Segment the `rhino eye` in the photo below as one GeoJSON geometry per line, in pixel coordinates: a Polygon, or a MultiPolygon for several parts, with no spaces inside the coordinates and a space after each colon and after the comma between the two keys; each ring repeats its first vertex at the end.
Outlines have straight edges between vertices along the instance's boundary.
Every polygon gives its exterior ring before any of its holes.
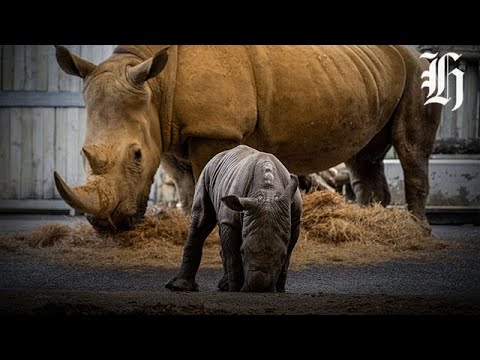
{"type": "Polygon", "coordinates": [[[142,155],[141,149],[137,149],[136,151],[135,149],[134,155],[136,160],[137,160],[141,159],[142,155]]]}
{"type": "Polygon", "coordinates": [[[129,153],[132,154],[135,160],[139,160],[142,158],[142,154],[141,147],[140,145],[135,143],[136,144],[131,144],[129,149],[129,153]]]}

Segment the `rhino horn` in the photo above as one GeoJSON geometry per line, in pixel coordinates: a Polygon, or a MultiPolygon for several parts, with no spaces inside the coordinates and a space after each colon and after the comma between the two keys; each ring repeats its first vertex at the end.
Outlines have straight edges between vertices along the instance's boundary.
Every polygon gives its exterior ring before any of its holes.
{"type": "Polygon", "coordinates": [[[65,183],[59,174],[55,170],[54,176],[56,187],[62,198],[73,208],[77,210],[88,214],[106,216],[111,213],[115,205],[115,200],[113,192],[111,192],[104,179],[98,177],[97,179],[89,181],[84,185],[72,188],[65,183]]]}
{"type": "Polygon", "coordinates": [[[94,174],[98,174],[104,169],[107,163],[107,158],[104,152],[99,150],[96,145],[85,145],[82,149],[83,153],[87,159],[90,166],[94,174]]]}

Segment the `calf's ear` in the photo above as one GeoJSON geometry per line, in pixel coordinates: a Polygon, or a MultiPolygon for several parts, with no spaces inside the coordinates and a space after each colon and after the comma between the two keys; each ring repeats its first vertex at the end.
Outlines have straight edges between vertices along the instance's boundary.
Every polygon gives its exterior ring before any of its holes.
{"type": "Polygon", "coordinates": [[[285,202],[290,203],[297,190],[299,183],[298,177],[294,174],[290,174],[290,179],[289,183],[281,197],[280,200],[285,202]]]}
{"type": "Polygon", "coordinates": [[[253,208],[256,204],[256,200],[255,199],[247,198],[240,198],[234,195],[227,195],[229,196],[222,197],[221,200],[226,206],[235,211],[242,212],[240,211],[248,210],[246,211],[253,209],[253,208]]]}

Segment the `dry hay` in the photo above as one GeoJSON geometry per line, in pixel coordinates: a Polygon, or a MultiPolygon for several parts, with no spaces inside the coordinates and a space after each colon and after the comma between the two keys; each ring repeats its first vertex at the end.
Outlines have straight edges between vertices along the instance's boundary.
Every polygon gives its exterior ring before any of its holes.
{"type": "MultiPolygon", "coordinates": [[[[3,236],[1,240],[2,247],[8,250],[19,250],[29,253],[37,253],[47,257],[75,264],[89,266],[133,266],[138,265],[176,267],[180,263],[184,244],[188,232],[189,218],[176,209],[168,208],[159,211],[150,209],[141,223],[131,230],[114,234],[98,232],[87,223],[81,220],[73,226],[57,223],[48,223],[25,235],[15,236],[3,236]]],[[[205,260],[201,263],[207,266],[216,266],[221,264],[219,257],[218,235],[212,233],[206,243],[204,254],[205,260]]]]}
{"type": "MultiPolygon", "coordinates": [[[[424,257],[446,247],[446,242],[426,236],[424,229],[406,210],[397,208],[385,208],[378,204],[366,207],[360,207],[355,204],[345,202],[339,194],[326,191],[321,191],[303,196],[303,221],[299,240],[292,254],[292,266],[298,268],[306,265],[332,263],[340,263],[348,265],[369,264],[396,259],[412,257],[424,257]]],[[[131,230],[116,234],[99,233],[84,221],[72,226],[54,223],[43,225],[29,234],[18,236],[2,236],[0,246],[6,250],[39,254],[53,259],[86,266],[129,266],[142,265],[172,267],[179,266],[188,229],[189,218],[173,208],[159,209],[153,208],[148,211],[144,221],[131,230]]],[[[216,267],[221,265],[218,231],[214,230],[206,241],[203,253],[202,267],[216,267]]]]}
{"type": "Polygon", "coordinates": [[[325,191],[311,193],[303,197],[303,222],[299,241],[292,255],[294,264],[303,265],[321,263],[341,263],[351,265],[368,264],[395,259],[410,258],[414,257],[425,258],[432,255],[434,250],[441,250],[447,248],[447,242],[441,240],[428,235],[424,227],[405,208],[393,207],[386,208],[377,203],[366,207],[361,207],[351,202],[346,202],[339,194],[325,191]]]}

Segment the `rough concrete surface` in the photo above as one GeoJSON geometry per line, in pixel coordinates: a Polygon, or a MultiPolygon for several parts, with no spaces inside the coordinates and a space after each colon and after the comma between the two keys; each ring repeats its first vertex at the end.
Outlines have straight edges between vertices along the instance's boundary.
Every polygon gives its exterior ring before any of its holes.
{"type": "MultiPolygon", "coordinates": [[[[350,267],[339,265],[324,265],[290,272],[287,281],[287,292],[283,294],[223,293],[216,290],[216,285],[222,274],[221,269],[200,269],[197,278],[200,288],[199,293],[173,293],[163,287],[167,280],[175,273],[176,269],[145,267],[123,268],[88,268],[60,265],[41,258],[0,250],[0,315],[5,316],[27,315],[46,316],[95,315],[133,315],[137,316],[190,314],[195,315],[278,315],[282,314],[307,315],[367,314],[371,315],[410,314],[480,314],[480,228],[469,225],[461,226],[434,226],[433,233],[462,246],[456,246],[441,258],[426,261],[408,260],[390,262],[369,266],[350,267]]],[[[3,216],[0,220],[1,232],[19,231],[12,217],[7,222],[3,216]]],[[[27,231],[39,223],[38,217],[27,218],[23,217],[20,231],[27,231]]]]}

